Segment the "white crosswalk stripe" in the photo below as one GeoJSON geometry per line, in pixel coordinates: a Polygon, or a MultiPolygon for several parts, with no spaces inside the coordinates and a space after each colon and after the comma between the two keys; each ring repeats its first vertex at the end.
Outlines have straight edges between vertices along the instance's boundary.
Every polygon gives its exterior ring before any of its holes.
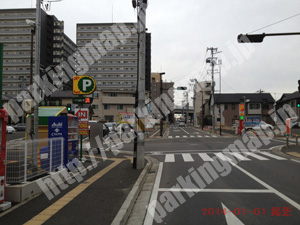
{"type": "Polygon", "coordinates": [[[213,159],[212,158],[207,155],[209,154],[203,153],[198,153],[198,154],[202,159],[204,161],[213,161],[213,159]]]}
{"type": "Polygon", "coordinates": [[[250,159],[245,157],[239,153],[229,153],[232,155],[239,159],[239,160],[244,161],[250,161],[250,159]]]}
{"type": "Polygon", "coordinates": [[[287,160],[287,159],[273,154],[266,152],[259,152],[262,154],[270,157],[278,160],[287,160]]]}
{"type": "Polygon", "coordinates": [[[174,138],[172,136],[168,136],[168,138],[174,138]]]}
{"type": "Polygon", "coordinates": [[[187,138],[187,136],[183,136],[183,138],[187,138]]]}
{"type": "Polygon", "coordinates": [[[165,158],[165,162],[175,162],[175,158],[174,154],[167,154],[165,158]]]}
{"type": "Polygon", "coordinates": [[[273,160],[287,160],[287,159],[280,157],[276,155],[265,152],[253,153],[249,152],[241,153],[230,152],[224,153],[218,152],[220,153],[193,153],[171,154],[167,154],[166,153],[164,162],[166,162],[170,163],[175,162],[177,157],[177,161],[180,157],[182,157],[184,162],[192,162],[196,161],[200,159],[205,162],[212,161],[213,161],[213,156],[217,156],[220,160],[225,161],[234,161],[235,158],[239,159],[236,161],[249,161],[258,160],[262,161],[273,160]],[[260,154],[270,157],[271,159],[261,156],[260,154]]]}
{"type": "Polygon", "coordinates": [[[200,135],[196,136],[199,137],[203,137],[200,135]]]}
{"type": "Polygon", "coordinates": [[[179,138],[179,136],[176,136],[176,138],[179,138]]]}
{"type": "Polygon", "coordinates": [[[189,137],[194,138],[195,136],[190,135],[192,136],[189,137]]]}
{"type": "Polygon", "coordinates": [[[193,162],[194,160],[191,155],[192,154],[182,154],[183,160],[186,162],[193,162]]]}

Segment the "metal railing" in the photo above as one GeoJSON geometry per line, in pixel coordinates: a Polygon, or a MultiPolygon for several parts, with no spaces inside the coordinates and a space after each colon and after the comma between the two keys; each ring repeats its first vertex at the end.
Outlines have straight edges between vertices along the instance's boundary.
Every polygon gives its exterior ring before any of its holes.
{"type": "Polygon", "coordinates": [[[34,145],[32,141],[22,141],[8,142],[7,145],[6,170],[6,184],[14,184],[26,182],[42,176],[51,172],[59,170],[63,168],[64,146],[64,138],[57,138],[53,139],[38,139],[39,151],[35,155],[32,149],[34,145]]]}

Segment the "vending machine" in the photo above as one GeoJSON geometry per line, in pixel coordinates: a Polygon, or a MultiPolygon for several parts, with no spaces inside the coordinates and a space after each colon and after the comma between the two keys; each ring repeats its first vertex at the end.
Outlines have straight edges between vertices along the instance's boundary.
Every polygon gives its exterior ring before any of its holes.
{"type": "Polygon", "coordinates": [[[8,121],[8,115],[6,110],[4,109],[0,109],[0,142],[1,146],[0,151],[0,204],[4,202],[5,198],[5,183],[6,165],[6,125],[8,121]]]}

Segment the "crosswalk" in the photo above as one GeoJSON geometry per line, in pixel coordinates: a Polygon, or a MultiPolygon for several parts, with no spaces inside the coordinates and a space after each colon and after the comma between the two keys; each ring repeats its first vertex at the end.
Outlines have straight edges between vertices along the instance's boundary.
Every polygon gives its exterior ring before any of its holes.
{"type": "Polygon", "coordinates": [[[206,162],[209,161],[213,161],[217,158],[223,161],[232,161],[230,162],[239,161],[252,161],[253,159],[258,160],[264,161],[273,160],[287,160],[287,159],[271,153],[267,152],[261,152],[257,153],[247,152],[243,153],[231,152],[225,153],[219,152],[217,153],[191,153],[171,154],[167,154],[163,155],[165,156],[164,162],[167,163],[175,162],[177,159],[178,161],[191,162],[198,161],[199,159],[206,162]]]}
{"type": "Polygon", "coordinates": [[[206,138],[211,137],[215,138],[218,136],[214,135],[181,135],[183,136],[178,135],[170,136],[172,135],[168,136],[169,139],[176,138],[201,138],[205,137],[206,138]]]}

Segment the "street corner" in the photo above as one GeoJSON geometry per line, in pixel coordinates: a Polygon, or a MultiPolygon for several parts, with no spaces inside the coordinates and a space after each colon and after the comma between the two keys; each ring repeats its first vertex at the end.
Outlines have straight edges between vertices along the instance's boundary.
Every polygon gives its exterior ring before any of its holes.
{"type": "Polygon", "coordinates": [[[293,158],[294,159],[299,160],[300,163],[300,146],[298,145],[291,145],[289,146],[283,146],[281,150],[283,153],[293,158]]]}

